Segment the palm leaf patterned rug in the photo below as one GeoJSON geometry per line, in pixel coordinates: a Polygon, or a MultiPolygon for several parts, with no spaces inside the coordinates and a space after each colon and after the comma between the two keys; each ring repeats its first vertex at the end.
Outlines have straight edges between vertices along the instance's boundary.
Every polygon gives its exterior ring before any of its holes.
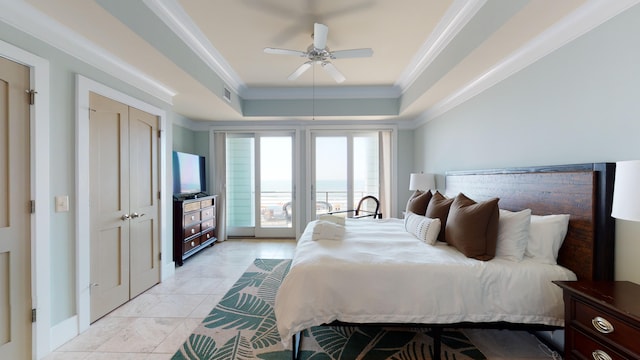
{"type": "MultiPolygon", "coordinates": [[[[175,354],[172,360],[219,359],[262,359],[267,360],[292,359],[291,350],[283,348],[276,326],[276,321],[273,308],[277,291],[291,264],[290,259],[256,259],[253,263],[190,336],[175,354]]],[[[320,326],[311,328],[303,333],[300,359],[310,360],[350,359],[365,359],[369,360],[388,359],[406,360],[415,359],[431,359],[433,344],[429,329],[387,328],[359,326],[355,327],[320,326]]],[[[442,358],[448,360],[485,359],[484,355],[475,347],[462,332],[454,330],[444,330],[442,336],[442,358]]]]}

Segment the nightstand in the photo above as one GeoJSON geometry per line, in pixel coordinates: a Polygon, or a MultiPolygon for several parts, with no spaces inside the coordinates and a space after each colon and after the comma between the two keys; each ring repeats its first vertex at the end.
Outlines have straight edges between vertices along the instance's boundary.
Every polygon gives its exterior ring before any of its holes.
{"type": "Polygon", "coordinates": [[[640,285],[631,282],[623,281],[553,281],[562,288],[565,306],[565,359],[592,359],[599,360],[622,359],[640,359],[640,285]]]}

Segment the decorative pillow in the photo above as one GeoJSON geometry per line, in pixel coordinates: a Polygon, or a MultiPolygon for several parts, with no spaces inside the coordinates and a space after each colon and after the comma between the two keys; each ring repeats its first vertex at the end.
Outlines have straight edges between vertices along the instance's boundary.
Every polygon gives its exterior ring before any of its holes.
{"type": "Polygon", "coordinates": [[[420,215],[424,215],[432,195],[431,191],[423,192],[417,189],[409,199],[406,206],[406,213],[412,212],[412,213],[420,215]]]}
{"type": "Polygon", "coordinates": [[[478,203],[461,193],[456,196],[451,206],[446,225],[445,237],[448,244],[453,246],[468,257],[484,261],[490,260],[495,256],[499,217],[498,198],[494,198],[483,202],[478,203]]]}
{"type": "Polygon", "coordinates": [[[445,225],[446,225],[450,207],[453,202],[454,198],[447,198],[441,194],[437,191],[431,198],[427,207],[426,211],[424,215],[429,218],[435,219],[436,218],[440,219],[441,225],[441,230],[438,236],[438,241],[445,242],[445,232],[446,230],[445,225]]]}
{"type": "Polygon", "coordinates": [[[509,260],[519,262],[523,259],[529,238],[530,225],[531,219],[531,209],[527,209],[517,212],[513,212],[501,209],[499,211],[498,234],[495,257],[509,260]]]}
{"type": "Polygon", "coordinates": [[[405,230],[428,244],[433,245],[436,243],[437,237],[441,227],[440,219],[433,219],[410,212],[408,212],[405,217],[404,222],[405,226],[405,230]]]}
{"type": "Polygon", "coordinates": [[[530,237],[526,249],[525,255],[535,261],[545,264],[557,264],[557,259],[558,253],[568,230],[568,226],[570,215],[566,214],[541,216],[533,215],[531,217],[530,229],[529,233],[530,237]]]}

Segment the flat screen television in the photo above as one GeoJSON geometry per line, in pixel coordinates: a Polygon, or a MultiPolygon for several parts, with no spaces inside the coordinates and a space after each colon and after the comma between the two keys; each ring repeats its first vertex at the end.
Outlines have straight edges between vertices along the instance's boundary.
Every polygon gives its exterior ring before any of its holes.
{"type": "Polygon", "coordinates": [[[173,190],[174,196],[181,197],[190,197],[206,192],[205,157],[194,154],[173,151],[173,190]]]}

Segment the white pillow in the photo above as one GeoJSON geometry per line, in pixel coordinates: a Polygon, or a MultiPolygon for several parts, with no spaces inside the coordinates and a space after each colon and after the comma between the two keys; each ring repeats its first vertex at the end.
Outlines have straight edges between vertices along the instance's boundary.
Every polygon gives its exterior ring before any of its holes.
{"type": "Polygon", "coordinates": [[[557,258],[559,250],[563,242],[567,232],[570,215],[564,214],[552,215],[543,216],[531,215],[530,238],[526,250],[525,255],[535,261],[545,264],[557,264],[557,258]]]}
{"type": "Polygon", "coordinates": [[[531,218],[531,210],[527,209],[517,212],[500,209],[496,250],[495,257],[501,258],[517,262],[519,262],[523,259],[529,238],[531,218]]]}
{"type": "Polygon", "coordinates": [[[345,232],[345,227],[341,225],[332,222],[321,220],[317,220],[313,228],[312,235],[312,241],[323,240],[340,240],[344,238],[345,232]]]}
{"type": "Polygon", "coordinates": [[[318,220],[319,220],[331,222],[340,225],[345,225],[345,218],[343,217],[337,216],[335,215],[326,214],[318,216],[318,220]]]}
{"type": "Polygon", "coordinates": [[[433,219],[407,211],[404,221],[405,225],[405,230],[424,242],[431,245],[435,245],[441,227],[441,223],[440,219],[433,219]]]}

